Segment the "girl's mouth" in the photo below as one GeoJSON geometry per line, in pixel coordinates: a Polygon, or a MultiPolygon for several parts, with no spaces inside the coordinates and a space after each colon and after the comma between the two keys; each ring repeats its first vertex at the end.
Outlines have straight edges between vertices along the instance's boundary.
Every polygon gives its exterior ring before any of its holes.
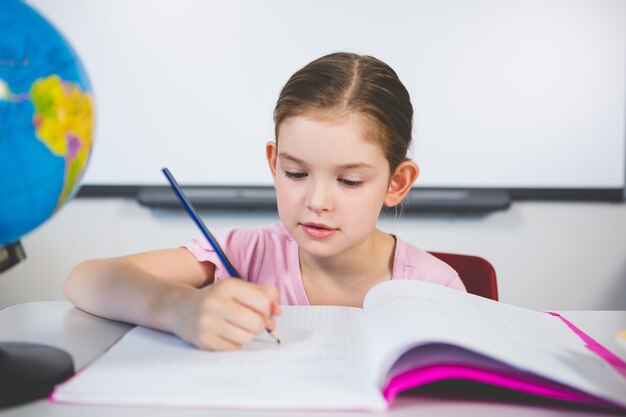
{"type": "Polygon", "coordinates": [[[301,223],[300,225],[308,236],[315,239],[324,239],[329,237],[335,234],[339,230],[320,223],[309,222],[311,223],[301,223]]]}

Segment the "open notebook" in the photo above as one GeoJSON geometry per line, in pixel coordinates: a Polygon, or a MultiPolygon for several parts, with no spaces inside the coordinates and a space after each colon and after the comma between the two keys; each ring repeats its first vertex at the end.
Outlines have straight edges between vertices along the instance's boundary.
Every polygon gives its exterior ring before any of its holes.
{"type": "Polygon", "coordinates": [[[57,387],[51,396],[52,401],[92,404],[238,408],[383,410],[389,407],[396,394],[402,390],[445,379],[467,379],[557,399],[626,409],[626,363],[602,348],[560,316],[520,308],[428,283],[416,281],[394,280],[375,286],[367,295],[363,309],[347,307],[285,307],[277,328],[283,344],[277,345],[264,333],[252,343],[236,352],[207,352],[194,348],[175,336],[140,327],[133,329],[103,355],[68,381],[57,387]]]}

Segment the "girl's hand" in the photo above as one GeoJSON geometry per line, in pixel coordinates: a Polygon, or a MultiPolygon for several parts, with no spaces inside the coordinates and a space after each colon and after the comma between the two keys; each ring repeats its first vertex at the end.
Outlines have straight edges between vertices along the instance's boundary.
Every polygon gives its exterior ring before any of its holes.
{"type": "Polygon", "coordinates": [[[174,322],[174,331],[178,336],[202,349],[209,350],[234,350],[252,341],[254,337],[267,329],[273,330],[276,324],[273,317],[281,312],[276,288],[249,283],[239,279],[224,279],[201,289],[191,289],[176,301],[173,308],[174,322]]]}

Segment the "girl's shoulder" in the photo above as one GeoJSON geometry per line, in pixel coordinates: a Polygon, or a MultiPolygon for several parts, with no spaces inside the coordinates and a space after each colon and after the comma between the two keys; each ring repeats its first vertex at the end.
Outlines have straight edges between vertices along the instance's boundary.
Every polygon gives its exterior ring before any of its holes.
{"type": "Polygon", "coordinates": [[[411,279],[427,281],[455,288],[464,289],[462,282],[457,272],[448,264],[423,249],[417,247],[399,238],[396,238],[396,245],[393,270],[393,278],[400,279],[411,279]]]}

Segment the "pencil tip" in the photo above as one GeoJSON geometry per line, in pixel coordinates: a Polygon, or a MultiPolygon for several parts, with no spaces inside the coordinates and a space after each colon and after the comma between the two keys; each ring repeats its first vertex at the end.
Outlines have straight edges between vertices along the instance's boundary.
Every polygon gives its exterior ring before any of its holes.
{"type": "Polygon", "coordinates": [[[277,336],[274,330],[271,330],[270,332],[269,328],[267,331],[268,333],[271,337],[274,340],[279,344],[281,343],[279,338],[277,336]]]}

